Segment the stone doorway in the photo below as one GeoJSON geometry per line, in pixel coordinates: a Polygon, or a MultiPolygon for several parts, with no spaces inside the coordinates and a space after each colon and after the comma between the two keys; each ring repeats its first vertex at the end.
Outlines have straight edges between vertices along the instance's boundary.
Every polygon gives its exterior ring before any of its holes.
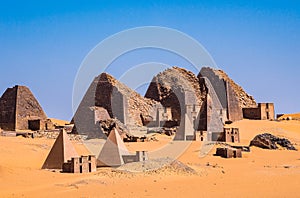
{"type": "Polygon", "coordinates": [[[41,128],[41,120],[39,119],[35,120],[28,120],[28,129],[34,131],[40,130],[41,128]]]}

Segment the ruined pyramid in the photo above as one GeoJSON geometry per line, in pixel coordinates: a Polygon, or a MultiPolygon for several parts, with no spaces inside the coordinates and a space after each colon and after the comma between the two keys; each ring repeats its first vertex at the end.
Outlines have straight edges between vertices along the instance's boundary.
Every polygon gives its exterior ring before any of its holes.
{"type": "Polygon", "coordinates": [[[51,121],[47,120],[47,117],[39,103],[30,90],[25,86],[16,85],[12,88],[8,88],[4,93],[0,99],[0,127],[5,130],[29,130],[27,129],[36,130],[40,130],[45,129],[50,126],[51,121]]]}
{"type": "Polygon", "coordinates": [[[113,167],[122,165],[124,162],[122,156],[125,155],[130,155],[129,151],[127,149],[116,128],[114,128],[110,133],[98,157],[98,161],[97,166],[109,166],[113,167]]]}
{"type": "Polygon", "coordinates": [[[116,118],[124,124],[127,125],[135,125],[142,126],[142,116],[146,117],[151,112],[157,113],[153,110],[158,103],[153,100],[145,98],[133,90],[110,75],[106,73],[102,73],[95,78],[89,87],[76,111],[72,121],[76,125],[72,133],[76,133],[88,135],[90,139],[90,137],[97,137],[101,138],[99,134],[99,127],[94,125],[100,120],[91,112],[91,108],[100,107],[106,109],[108,113],[111,118],[116,118]]]}
{"type": "Polygon", "coordinates": [[[172,116],[174,120],[178,120],[179,125],[181,118],[185,111],[185,104],[196,104],[201,106],[206,95],[205,90],[201,85],[198,80],[197,76],[190,71],[182,68],[176,67],[172,67],[154,76],[149,86],[145,95],[146,98],[149,98],[161,103],[165,107],[171,107],[172,111],[172,116]],[[191,95],[187,96],[186,93],[194,93],[191,95]]]}
{"type": "Polygon", "coordinates": [[[72,158],[70,157],[75,157],[79,156],[74,147],[70,141],[68,136],[65,130],[62,130],[59,134],[54,144],[51,149],[51,150],[46,159],[42,167],[42,169],[62,169],[63,163],[66,162],[72,158]]]}
{"type": "Polygon", "coordinates": [[[243,119],[242,108],[256,107],[256,103],[253,97],[245,92],[242,87],[235,83],[224,71],[207,67],[203,67],[198,75],[199,80],[202,78],[209,80],[217,96],[217,97],[221,104],[222,108],[227,111],[227,120],[233,121],[237,121],[243,119]]]}

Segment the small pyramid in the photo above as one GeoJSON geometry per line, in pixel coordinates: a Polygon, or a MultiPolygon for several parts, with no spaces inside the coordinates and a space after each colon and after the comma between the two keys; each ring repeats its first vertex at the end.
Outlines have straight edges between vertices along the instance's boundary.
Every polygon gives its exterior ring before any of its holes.
{"type": "Polygon", "coordinates": [[[115,128],[113,128],[109,135],[107,140],[103,146],[103,147],[98,157],[98,166],[113,166],[111,167],[123,165],[124,163],[122,156],[125,155],[130,155],[130,154],[125,145],[119,134],[118,130],[115,128]]]}
{"type": "Polygon", "coordinates": [[[79,156],[74,147],[70,141],[68,136],[65,130],[62,130],[59,134],[55,142],[42,167],[42,169],[62,169],[63,163],[66,162],[72,158],[70,157],[74,157],[79,156]]]}

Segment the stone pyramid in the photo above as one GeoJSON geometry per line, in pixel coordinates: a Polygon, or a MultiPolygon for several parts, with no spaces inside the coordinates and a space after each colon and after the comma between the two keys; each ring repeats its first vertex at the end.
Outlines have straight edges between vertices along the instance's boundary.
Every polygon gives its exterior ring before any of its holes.
{"type": "Polygon", "coordinates": [[[152,81],[149,86],[145,95],[145,97],[156,101],[161,103],[165,107],[171,107],[172,114],[173,120],[178,120],[178,125],[185,112],[186,104],[196,104],[201,106],[205,97],[205,93],[201,87],[201,85],[198,80],[197,76],[191,72],[185,69],[177,67],[172,67],[160,73],[153,77],[152,81]],[[187,97],[188,92],[193,94],[187,97]]]}
{"type": "Polygon", "coordinates": [[[95,77],[84,96],[77,109],[72,121],[75,125],[76,132],[74,129],[72,133],[76,133],[88,135],[88,138],[92,138],[97,137],[101,138],[99,134],[99,128],[93,126],[99,121],[99,118],[94,116],[91,112],[90,108],[100,108],[106,109],[108,113],[110,118],[116,118],[124,124],[127,125],[135,125],[142,126],[143,122],[141,116],[146,117],[149,115],[149,111],[155,108],[158,103],[156,101],[142,97],[141,95],[124,84],[120,82],[112,76],[106,73],[101,73],[99,76],[95,77]]]}
{"type": "Polygon", "coordinates": [[[98,166],[113,166],[111,167],[123,165],[124,163],[122,156],[125,155],[130,155],[130,154],[125,145],[119,134],[118,130],[115,128],[113,128],[108,137],[107,140],[103,146],[103,147],[98,157],[98,166]]]}
{"type": "Polygon", "coordinates": [[[27,86],[23,86],[17,85],[12,88],[8,88],[4,93],[0,99],[0,127],[6,130],[26,130],[30,129],[28,121],[31,120],[39,120],[44,124],[40,129],[44,128],[47,117],[39,103],[27,86]]]}
{"type": "Polygon", "coordinates": [[[62,166],[64,162],[66,162],[72,158],[70,157],[75,157],[79,156],[74,147],[70,141],[68,136],[65,130],[62,130],[59,134],[55,142],[42,167],[42,169],[62,169],[62,166]]]}
{"type": "Polygon", "coordinates": [[[210,81],[211,87],[207,88],[213,88],[216,94],[217,98],[221,102],[222,109],[226,110],[227,114],[227,119],[234,122],[242,119],[243,117],[242,112],[242,108],[249,108],[257,106],[255,101],[253,97],[244,91],[244,89],[233,81],[224,71],[207,67],[203,67],[198,75],[199,79],[203,77],[210,81]]]}

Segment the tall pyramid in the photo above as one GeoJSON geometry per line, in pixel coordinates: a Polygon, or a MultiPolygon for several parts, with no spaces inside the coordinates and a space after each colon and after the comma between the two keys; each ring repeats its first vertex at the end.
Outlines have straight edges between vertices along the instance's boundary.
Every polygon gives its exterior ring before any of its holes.
{"type": "Polygon", "coordinates": [[[29,130],[27,129],[35,130],[39,130],[46,129],[51,124],[39,103],[32,93],[28,87],[16,85],[12,88],[8,88],[4,93],[0,99],[0,127],[5,130],[29,130]]]}
{"type": "Polygon", "coordinates": [[[109,166],[113,167],[122,165],[124,162],[122,156],[125,155],[130,155],[129,151],[127,149],[116,128],[114,128],[110,133],[98,157],[98,166],[109,166]]]}
{"type": "Polygon", "coordinates": [[[63,163],[66,162],[72,158],[70,157],[75,157],[79,156],[74,147],[70,141],[68,136],[65,130],[62,130],[58,136],[55,142],[42,167],[42,169],[62,169],[63,163]]]}

